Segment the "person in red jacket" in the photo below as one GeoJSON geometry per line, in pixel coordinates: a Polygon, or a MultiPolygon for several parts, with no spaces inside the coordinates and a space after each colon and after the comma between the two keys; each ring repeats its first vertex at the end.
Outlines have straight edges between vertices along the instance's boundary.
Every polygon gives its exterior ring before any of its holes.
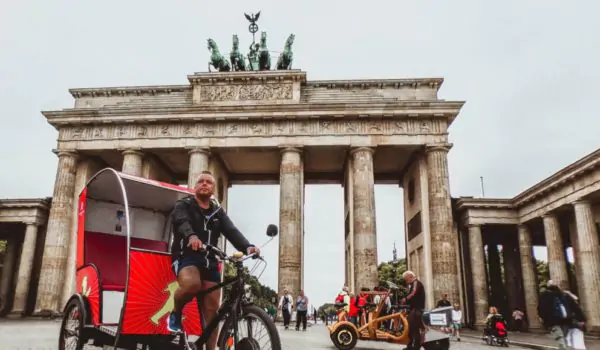
{"type": "Polygon", "coordinates": [[[359,298],[352,293],[350,293],[350,306],[348,314],[349,321],[358,326],[358,315],[359,307],[358,309],[359,300],[356,299],[359,298]]]}

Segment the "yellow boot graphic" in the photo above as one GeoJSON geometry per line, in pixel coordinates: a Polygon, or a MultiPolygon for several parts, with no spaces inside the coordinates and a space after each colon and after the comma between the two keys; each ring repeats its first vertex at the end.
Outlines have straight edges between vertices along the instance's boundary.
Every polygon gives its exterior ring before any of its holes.
{"type": "Polygon", "coordinates": [[[88,284],[88,276],[84,276],[83,280],[82,281],[82,296],[87,297],[88,297],[91,291],[91,287],[88,287],[87,282],[88,284]]]}
{"type": "Polygon", "coordinates": [[[163,305],[151,318],[151,322],[158,326],[160,320],[164,316],[173,311],[174,307],[174,301],[175,291],[179,288],[178,283],[179,282],[175,281],[168,284],[167,287],[162,291],[170,293],[167,299],[163,305]]]}

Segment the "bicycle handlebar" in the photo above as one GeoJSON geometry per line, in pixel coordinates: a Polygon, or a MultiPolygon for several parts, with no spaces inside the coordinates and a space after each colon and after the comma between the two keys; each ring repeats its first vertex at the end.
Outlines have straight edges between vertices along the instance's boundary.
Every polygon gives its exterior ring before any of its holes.
{"type": "Polygon", "coordinates": [[[242,252],[238,251],[234,252],[230,258],[227,254],[217,247],[209,244],[202,244],[202,248],[209,252],[212,252],[220,257],[221,259],[233,262],[242,262],[250,258],[264,260],[261,256],[256,255],[256,253],[251,253],[253,254],[246,255],[242,252]]]}

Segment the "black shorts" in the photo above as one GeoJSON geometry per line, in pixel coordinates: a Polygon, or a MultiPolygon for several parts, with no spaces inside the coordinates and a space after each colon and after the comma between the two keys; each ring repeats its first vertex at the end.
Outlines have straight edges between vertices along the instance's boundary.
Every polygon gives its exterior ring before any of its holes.
{"type": "Polygon", "coordinates": [[[191,266],[195,266],[199,270],[202,281],[207,281],[219,283],[221,282],[221,274],[218,269],[210,268],[206,267],[207,263],[205,257],[190,255],[192,256],[183,256],[173,262],[172,265],[173,271],[177,277],[179,272],[185,267],[191,266]]]}

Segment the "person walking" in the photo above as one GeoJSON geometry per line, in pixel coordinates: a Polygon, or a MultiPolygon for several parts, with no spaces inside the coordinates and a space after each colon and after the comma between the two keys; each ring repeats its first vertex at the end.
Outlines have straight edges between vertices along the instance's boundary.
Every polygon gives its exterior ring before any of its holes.
{"type": "Polygon", "coordinates": [[[550,334],[559,350],[567,350],[566,336],[573,319],[571,315],[572,313],[569,309],[569,297],[557,286],[553,280],[548,280],[547,287],[540,295],[538,307],[538,314],[546,328],[550,329],[550,334]]]}
{"type": "Polygon", "coordinates": [[[515,308],[512,315],[513,319],[513,327],[516,332],[520,332],[522,329],[522,324],[524,316],[524,314],[519,308],[515,308]]]}
{"type": "Polygon", "coordinates": [[[580,306],[578,297],[569,291],[565,291],[566,298],[568,305],[568,307],[571,311],[572,317],[572,321],[567,332],[566,337],[566,342],[569,347],[574,350],[586,350],[584,337],[586,318],[580,306]]]}
{"type": "Polygon", "coordinates": [[[302,324],[303,329],[301,330],[306,331],[307,325],[308,299],[305,295],[303,290],[301,290],[298,297],[296,301],[296,331],[299,331],[300,327],[300,324],[302,324]]]}
{"type": "Polygon", "coordinates": [[[458,303],[455,303],[454,308],[452,311],[452,323],[453,335],[456,339],[457,341],[461,341],[460,336],[460,331],[462,324],[462,312],[458,303]]]}
{"type": "Polygon", "coordinates": [[[291,316],[293,300],[293,298],[291,294],[290,295],[287,289],[284,289],[283,295],[280,299],[279,303],[278,308],[282,313],[284,324],[284,328],[287,330],[289,327],[291,316]]]}

